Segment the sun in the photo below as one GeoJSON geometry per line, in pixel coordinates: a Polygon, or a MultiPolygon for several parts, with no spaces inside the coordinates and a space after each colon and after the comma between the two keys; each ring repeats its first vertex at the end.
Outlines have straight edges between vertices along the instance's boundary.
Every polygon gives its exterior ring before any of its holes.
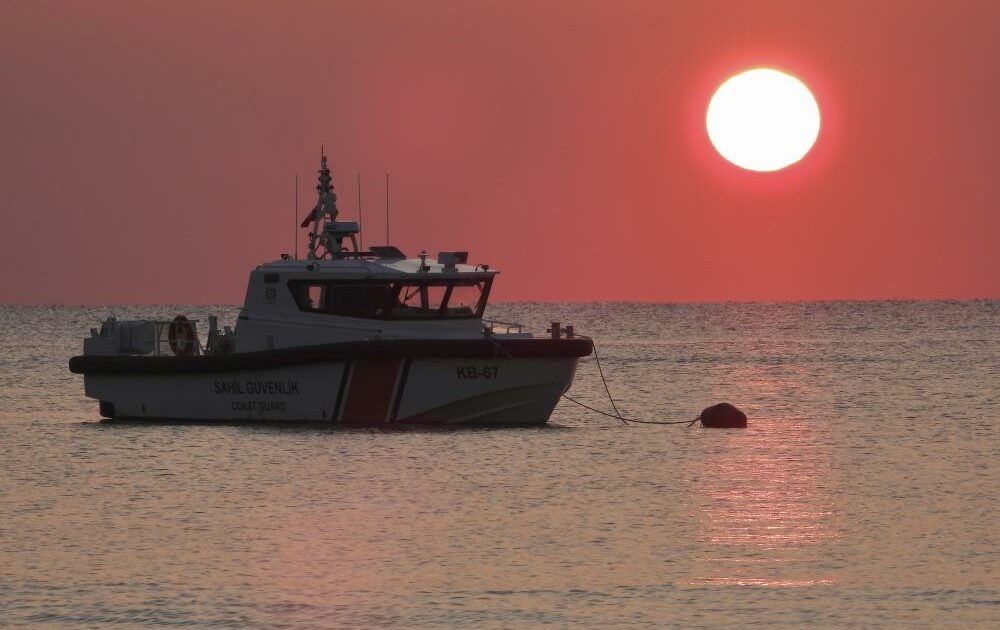
{"type": "Polygon", "coordinates": [[[748,170],[767,172],[779,170],[800,161],[813,147],[820,131],[820,113],[818,105],[810,90],[797,78],[781,71],[768,68],[755,68],[730,77],[717,89],[709,103],[706,115],[706,125],[709,138],[718,152],[731,163],[748,170]]]}

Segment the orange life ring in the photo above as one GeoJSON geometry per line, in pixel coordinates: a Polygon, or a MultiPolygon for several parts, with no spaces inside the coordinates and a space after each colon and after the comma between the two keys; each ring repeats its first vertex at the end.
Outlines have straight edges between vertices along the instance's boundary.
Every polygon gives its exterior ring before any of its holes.
{"type": "Polygon", "coordinates": [[[183,315],[177,315],[170,324],[168,330],[168,338],[169,346],[174,355],[179,356],[189,356],[194,354],[197,344],[196,334],[192,323],[183,315]]]}

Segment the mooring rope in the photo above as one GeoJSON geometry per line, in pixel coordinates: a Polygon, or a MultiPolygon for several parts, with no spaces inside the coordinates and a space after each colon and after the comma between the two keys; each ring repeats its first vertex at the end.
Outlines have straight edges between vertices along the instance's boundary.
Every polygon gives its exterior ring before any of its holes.
{"type": "MultiPolygon", "coordinates": [[[[577,336],[591,341],[597,367],[609,401],[616,414],[617,418],[627,425],[629,420],[624,417],[619,410],[616,405],[604,374],[597,349],[596,343],[591,337],[584,335],[577,335],[577,336]]],[[[571,399],[563,393],[562,396],[579,404],[579,402],[571,399]]],[[[615,417],[608,414],[604,414],[610,417],[615,417]]]]}
{"type": "Polygon", "coordinates": [[[633,418],[626,418],[622,416],[617,416],[595,408],[588,405],[565,394],[562,394],[562,397],[569,401],[589,410],[614,419],[619,419],[627,425],[630,423],[651,424],[662,425],[685,424],[692,425],[700,419],[698,417],[691,421],[686,420],[682,421],[657,421],[641,420],[633,418]]]}
{"type": "MultiPolygon", "coordinates": [[[[697,416],[694,420],[674,421],[656,421],[627,418],[622,415],[616,405],[605,376],[600,360],[595,340],[587,335],[578,334],[574,335],[591,341],[594,352],[595,359],[602,382],[609,401],[616,414],[612,414],[592,407],[563,393],[561,397],[591,411],[612,418],[617,419],[627,426],[631,423],[658,425],[671,425],[686,424],[690,426],[696,423],[701,418],[697,416]]],[[[513,361],[518,362],[492,335],[489,337],[497,348],[513,361]]]]}
{"type": "Polygon", "coordinates": [[[593,412],[615,419],[622,420],[626,425],[630,421],[624,418],[624,417],[606,412],[595,408],[588,405],[565,394],[560,394],[563,398],[593,412]]]}

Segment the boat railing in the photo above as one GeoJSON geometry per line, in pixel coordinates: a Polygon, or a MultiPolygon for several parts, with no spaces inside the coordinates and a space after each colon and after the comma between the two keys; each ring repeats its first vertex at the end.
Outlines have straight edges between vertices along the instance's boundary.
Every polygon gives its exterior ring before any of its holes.
{"type": "Polygon", "coordinates": [[[482,321],[485,329],[488,334],[496,334],[498,328],[505,328],[505,333],[510,334],[513,330],[517,333],[522,333],[525,326],[523,324],[490,319],[483,319],[482,321]]]}

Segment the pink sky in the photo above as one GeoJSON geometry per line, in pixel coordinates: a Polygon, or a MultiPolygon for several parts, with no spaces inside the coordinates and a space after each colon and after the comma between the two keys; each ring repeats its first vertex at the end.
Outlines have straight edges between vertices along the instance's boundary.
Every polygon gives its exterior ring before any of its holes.
{"type": "Polygon", "coordinates": [[[611,300],[686,301],[1000,297],[1000,127],[999,2],[538,2],[64,2],[9,0],[0,5],[0,262],[8,272],[0,288],[0,303],[229,303],[241,301],[249,268],[293,249],[293,176],[301,174],[302,209],[310,207],[320,144],[327,145],[344,219],[356,216],[355,173],[363,174],[368,245],[384,241],[382,177],[392,173],[392,241],[410,254],[460,248],[503,272],[494,292],[497,300],[611,300]],[[761,64],[787,70],[807,82],[819,101],[824,123],[816,148],[798,165],[772,175],[741,171],[715,154],[704,131],[704,110],[714,88],[732,73],[761,64]]]}

